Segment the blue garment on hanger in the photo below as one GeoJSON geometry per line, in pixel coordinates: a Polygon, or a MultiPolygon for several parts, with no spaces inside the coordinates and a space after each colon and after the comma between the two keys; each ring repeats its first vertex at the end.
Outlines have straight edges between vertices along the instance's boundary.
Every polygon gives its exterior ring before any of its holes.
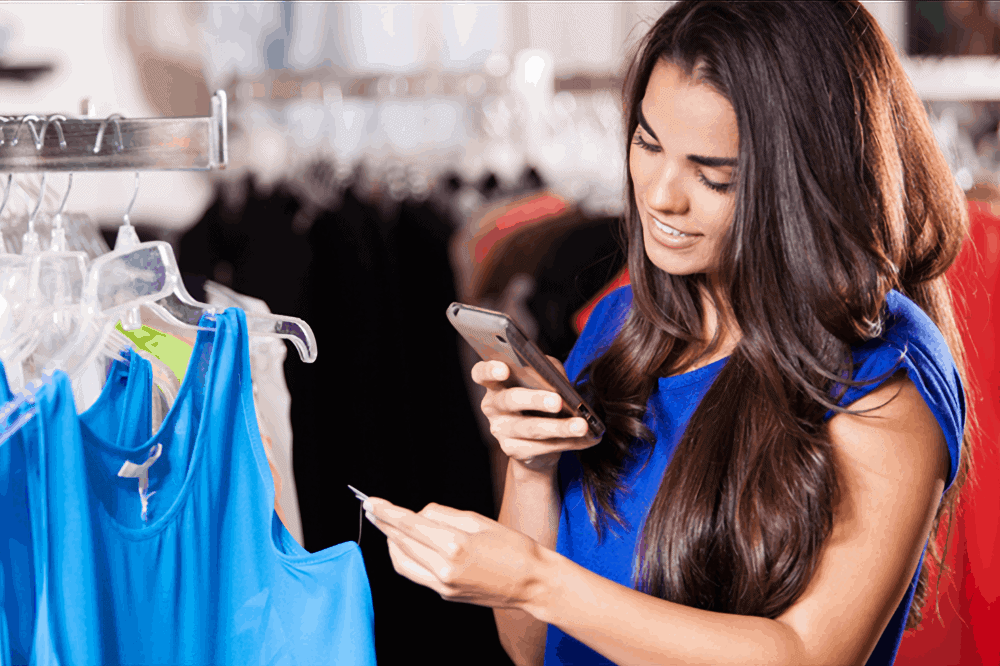
{"type": "Polygon", "coordinates": [[[111,442],[75,415],[68,378],[61,372],[37,395],[38,471],[28,474],[32,516],[35,551],[51,553],[37,568],[39,610],[33,657],[38,664],[374,664],[373,611],[367,577],[358,544],[349,541],[311,555],[295,542],[274,513],[274,487],[254,412],[246,320],[243,311],[232,307],[214,319],[203,318],[201,325],[215,330],[200,331],[179,394],[156,435],[140,443],[111,442]],[[129,463],[147,468],[148,486],[144,500],[139,491],[141,477],[118,475],[129,463]]]}
{"type": "MultiPolygon", "coordinates": [[[[26,483],[26,446],[30,448],[33,442],[33,425],[31,421],[0,447],[0,573],[0,666],[29,664],[35,621],[35,593],[34,552],[32,544],[26,483]]],[[[151,428],[151,364],[134,352],[130,352],[129,363],[114,362],[99,398],[79,417],[92,429],[118,441],[127,436],[139,437],[143,426],[148,434],[151,428]],[[129,423],[129,428],[121,428],[125,420],[129,423]],[[126,402],[134,407],[126,412],[126,402]]],[[[5,373],[0,363],[0,406],[13,398],[5,373]]]]}

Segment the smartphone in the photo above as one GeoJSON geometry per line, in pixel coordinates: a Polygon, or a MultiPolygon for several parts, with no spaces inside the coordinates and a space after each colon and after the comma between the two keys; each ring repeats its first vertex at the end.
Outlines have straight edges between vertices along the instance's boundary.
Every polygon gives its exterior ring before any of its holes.
{"type": "Polygon", "coordinates": [[[504,362],[510,368],[510,377],[503,383],[507,388],[516,386],[555,392],[562,397],[563,409],[557,414],[528,410],[524,414],[549,417],[581,417],[588,423],[590,432],[597,438],[602,437],[605,431],[604,425],[560,371],[506,314],[456,302],[447,307],[447,317],[451,323],[484,361],[496,360],[504,362]]]}

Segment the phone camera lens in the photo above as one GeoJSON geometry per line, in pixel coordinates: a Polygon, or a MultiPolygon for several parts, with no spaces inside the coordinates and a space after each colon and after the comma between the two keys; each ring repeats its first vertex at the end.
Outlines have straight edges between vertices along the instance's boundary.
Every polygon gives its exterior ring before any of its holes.
{"type": "Polygon", "coordinates": [[[501,342],[503,344],[507,344],[507,342],[502,336],[498,335],[496,335],[497,340],[501,342]]]}

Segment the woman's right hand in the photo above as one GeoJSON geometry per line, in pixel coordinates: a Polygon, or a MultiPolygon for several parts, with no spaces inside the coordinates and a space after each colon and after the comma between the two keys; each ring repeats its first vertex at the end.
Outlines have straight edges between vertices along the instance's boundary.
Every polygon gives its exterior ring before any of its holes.
{"type": "MultiPolygon", "coordinates": [[[[472,369],[472,380],[488,390],[481,403],[482,410],[489,420],[491,431],[508,457],[531,470],[545,472],[554,472],[562,451],[581,450],[596,445],[600,440],[591,434],[585,420],[579,417],[564,418],[555,416],[562,408],[562,400],[558,393],[519,387],[507,388],[502,383],[509,378],[509,367],[501,361],[479,361],[472,369]],[[526,415],[522,411],[550,412],[554,416],[548,417],[526,415]]],[[[565,376],[565,371],[558,359],[548,357],[565,376]]]]}

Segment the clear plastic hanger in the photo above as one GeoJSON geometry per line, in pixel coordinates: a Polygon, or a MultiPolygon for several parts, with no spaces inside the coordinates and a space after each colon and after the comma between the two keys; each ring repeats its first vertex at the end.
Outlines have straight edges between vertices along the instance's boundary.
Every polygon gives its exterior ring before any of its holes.
{"type": "MultiPolygon", "coordinates": [[[[86,252],[65,252],[66,242],[61,220],[72,182],[71,178],[54,222],[51,245],[47,251],[20,256],[20,265],[29,267],[28,293],[24,303],[30,316],[24,317],[20,327],[21,335],[5,341],[3,356],[12,390],[19,390],[25,387],[23,364],[30,359],[30,374],[33,389],[41,385],[42,374],[39,368],[51,355],[53,344],[65,353],[67,340],[77,340],[85,319],[92,319],[94,309],[85,307],[84,287],[89,275],[86,252]],[[38,351],[44,341],[50,349],[38,351]]],[[[154,425],[158,426],[163,413],[162,400],[170,405],[176,397],[179,387],[175,375],[162,361],[134,347],[130,340],[113,329],[102,338],[99,346],[71,374],[74,384],[74,395],[78,406],[89,406],[98,395],[109,368],[102,368],[98,357],[105,356],[108,362],[116,360],[129,363],[128,351],[132,349],[154,364],[155,387],[163,398],[159,399],[154,392],[154,425]]],[[[40,245],[32,224],[38,211],[36,207],[29,222],[29,230],[25,235],[24,247],[30,252],[40,245]]],[[[40,203],[44,194],[45,181],[43,176],[40,203]]]]}
{"type": "Polygon", "coordinates": [[[14,421],[0,429],[0,445],[29,420],[34,413],[35,394],[57,370],[63,371],[72,380],[80,379],[100,356],[131,346],[130,341],[113,330],[116,324],[127,312],[142,305],[149,298],[161,298],[172,292],[172,288],[167,279],[165,268],[169,244],[157,242],[125,252],[112,252],[96,259],[90,266],[79,305],[80,324],[72,340],[50,359],[42,369],[41,378],[27,384],[12,400],[0,408],[0,424],[5,424],[15,415],[14,421]]]}
{"type": "MultiPolygon", "coordinates": [[[[43,316],[35,330],[40,331],[61,327],[55,338],[56,349],[52,349],[51,332],[48,349],[39,354],[38,343],[44,338],[36,334],[33,347],[14,359],[16,364],[27,358],[32,358],[33,379],[39,378],[38,370],[50,360],[53,353],[61,351],[68,340],[74,337],[84,315],[79,306],[83,301],[83,286],[88,276],[87,253],[82,251],[68,251],[62,217],[72,184],[72,172],[59,208],[54,216],[49,250],[41,252],[32,259],[28,302],[49,306],[38,310],[43,316]]],[[[106,363],[97,358],[74,380],[74,392],[78,406],[89,406],[98,396],[109,371],[108,362],[116,360],[128,363],[130,349],[147,358],[154,367],[154,389],[159,389],[168,406],[172,404],[179,390],[177,378],[165,363],[140,349],[125,336],[112,329],[99,356],[106,356],[106,363]]],[[[160,400],[154,400],[155,405],[161,405],[160,400]]],[[[154,408],[154,422],[158,411],[154,408]]]]}
{"type": "MultiPolygon", "coordinates": [[[[93,260],[81,284],[81,325],[75,338],[50,358],[43,371],[47,376],[61,369],[72,377],[78,376],[102,349],[107,350],[109,344],[120,349],[133,348],[130,340],[113,329],[120,319],[123,330],[135,330],[141,326],[140,307],[145,306],[151,307],[174,292],[181,275],[175,263],[171,246],[163,241],[140,243],[129,216],[138,193],[139,176],[137,171],[135,192],[123,217],[123,223],[119,229],[114,250],[93,260]]],[[[104,134],[99,130],[97,149],[104,134]]]]}
{"type": "MultiPolygon", "coordinates": [[[[13,337],[5,341],[0,350],[0,356],[9,372],[12,391],[20,389],[25,385],[25,378],[36,379],[46,356],[60,349],[73,335],[78,323],[82,284],[86,276],[88,255],[84,252],[67,252],[65,235],[62,225],[62,214],[72,186],[72,173],[59,209],[54,217],[50,242],[46,250],[42,252],[40,238],[35,225],[45,197],[47,174],[43,173],[37,202],[28,219],[28,228],[23,238],[21,255],[30,261],[28,287],[26,302],[28,311],[13,337]]],[[[41,150],[49,124],[54,124],[61,149],[67,148],[60,121],[66,117],[56,115],[46,118],[40,134],[36,132],[33,123],[28,123],[34,137],[36,150],[41,150]]],[[[92,394],[99,392],[99,380],[97,372],[91,372],[90,383],[98,386],[90,389],[92,394]]]]}
{"type": "MultiPolygon", "coordinates": [[[[138,193],[139,175],[137,171],[136,187],[113,251],[95,259],[89,267],[79,307],[81,323],[73,340],[51,357],[42,370],[42,378],[33,382],[0,409],[0,424],[8,424],[0,429],[0,444],[7,439],[32,417],[35,391],[59,369],[73,379],[78,378],[108,345],[115,325],[120,319],[125,329],[141,326],[139,307],[149,307],[159,316],[183,327],[198,328],[202,317],[213,318],[219,311],[214,307],[197,301],[186,291],[171,246],[163,241],[140,242],[128,217],[138,193]]],[[[298,318],[273,315],[253,314],[245,317],[249,333],[286,339],[292,342],[304,362],[313,362],[317,355],[315,336],[307,323],[298,318]]],[[[121,147],[121,134],[116,117],[103,121],[97,137],[95,152],[99,151],[108,120],[115,122],[116,138],[121,147]]]]}
{"type": "MultiPolygon", "coordinates": [[[[3,277],[2,291],[5,305],[3,335],[0,341],[0,357],[3,361],[10,389],[16,391],[24,386],[23,360],[25,351],[36,347],[41,334],[37,325],[38,317],[48,314],[39,312],[37,303],[32,303],[31,277],[34,257],[41,250],[38,237],[33,228],[44,198],[47,173],[43,172],[37,204],[33,206],[28,195],[22,188],[18,188],[19,194],[26,198],[28,217],[28,231],[22,238],[22,251],[19,255],[5,254],[0,261],[0,273],[3,277]]],[[[17,145],[21,128],[27,123],[35,139],[36,150],[40,149],[40,138],[33,122],[41,119],[34,116],[26,116],[21,118],[10,144],[17,145]]],[[[8,180],[5,203],[8,197],[13,175],[8,180]]],[[[61,126],[58,133],[62,139],[61,126]]]]}
{"type": "MultiPolygon", "coordinates": [[[[22,321],[28,316],[27,299],[30,269],[30,259],[22,255],[7,253],[5,242],[0,242],[0,348],[12,339],[21,328],[22,321]]],[[[23,380],[20,375],[20,368],[7,368],[6,372],[8,383],[12,382],[17,386],[23,385],[23,380]]],[[[3,202],[0,206],[0,216],[6,211],[14,175],[9,174],[4,192],[3,202]]]]}
{"type": "MultiPolygon", "coordinates": [[[[166,320],[187,328],[198,328],[203,315],[213,317],[220,311],[216,307],[197,301],[186,290],[171,245],[162,241],[140,242],[126,212],[123,224],[119,229],[113,254],[156,244],[163,248],[162,257],[165,283],[169,291],[165,296],[145,299],[142,303],[166,320]]],[[[310,326],[302,319],[289,316],[246,313],[248,332],[252,335],[264,335],[285,339],[292,342],[303,361],[310,363],[315,361],[317,353],[315,336],[310,326]]],[[[132,330],[141,325],[137,308],[129,311],[127,323],[123,318],[123,329],[132,330]]],[[[129,207],[130,212],[138,192],[139,176],[137,171],[136,186],[132,201],[129,207]]],[[[148,294],[154,291],[151,282],[148,286],[148,294]]]]}
{"type": "MultiPolygon", "coordinates": [[[[35,229],[35,222],[44,197],[46,178],[43,174],[39,200],[28,221],[28,230],[24,235],[22,256],[30,261],[27,297],[28,312],[12,339],[6,341],[0,349],[0,356],[7,368],[14,369],[27,361],[40,347],[43,354],[46,347],[53,351],[59,348],[73,332],[76,306],[80,301],[80,288],[87,271],[87,253],[59,251],[58,241],[42,251],[39,236],[35,229]]],[[[22,388],[20,384],[11,388],[22,388]]]]}

